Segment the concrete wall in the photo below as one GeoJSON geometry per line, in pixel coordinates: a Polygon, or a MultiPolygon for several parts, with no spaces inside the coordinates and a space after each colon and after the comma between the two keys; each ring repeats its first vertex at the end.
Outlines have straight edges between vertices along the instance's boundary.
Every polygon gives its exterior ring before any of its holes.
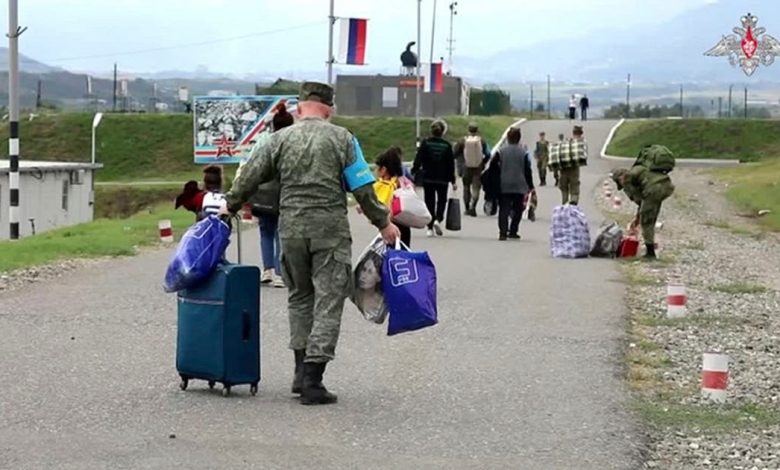
{"type": "MultiPolygon", "coordinates": [[[[348,116],[403,116],[414,117],[416,108],[416,94],[414,84],[414,77],[349,75],[338,75],[336,85],[336,108],[338,114],[348,116]],[[410,81],[411,86],[404,87],[400,86],[402,80],[410,81]]],[[[444,76],[444,93],[421,93],[421,112],[424,117],[455,115],[460,115],[468,113],[468,87],[464,86],[461,78],[444,76]]]]}
{"type": "MultiPolygon", "coordinates": [[[[92,221],[94,216],[94,205],[90,203],[90,193],[92,189],[92,180],[94,171],[84,169],[83,184],[70,184],[70,171],[58,170],[51,170],[40,173],[20,172],[20,235],[24,237],[32,235],[32,227],[29,219],[34,218],[36,233],[41,233],[58,227],[69,226],[92,221]],[[63,209],[63,181],[67,181],[67,209],[63,209]]],[[[9,177],[7,173],[0,173],[0,239],[8,239],[9,235],[8,207],[9,203],[9,177]]]]}

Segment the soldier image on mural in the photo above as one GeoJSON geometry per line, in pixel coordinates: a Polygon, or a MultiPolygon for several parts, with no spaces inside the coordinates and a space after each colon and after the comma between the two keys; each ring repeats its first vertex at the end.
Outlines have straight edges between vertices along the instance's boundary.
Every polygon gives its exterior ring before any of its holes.
{"type": "Polygon", "coordinates": [[[297,96],[241,96],[213,97],[209,96],[194,98],[194,162],[201,164],[223,164],[238,163],[247,158],[252,148],[261,134],[268,131],[273,109],[282,101],[286,102],[289,111],[295,116],[297,109],[297,96]]]}

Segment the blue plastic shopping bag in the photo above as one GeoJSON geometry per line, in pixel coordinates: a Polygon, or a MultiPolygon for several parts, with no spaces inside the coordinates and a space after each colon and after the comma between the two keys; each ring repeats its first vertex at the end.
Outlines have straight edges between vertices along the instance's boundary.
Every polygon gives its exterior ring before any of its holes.
{"type": "Polygon", "coordinates": [[[230,239],[230,226],[215,215],[211,215],[189,228],[182,238],[166,271],[163,288],[166,292],[170,293],[193,287],[213,273],[219,263],[223,258],[230,239]]]}
{"type": "Polygon", "coordinates": [[[436,270],[427,252],[412,252],[397,245],[394,250],[389,248],[385,253],[382,271],[382,287],[389,312],[388,335],[392,336],[400,333],[414,331],[437,324],[437,287],[436,270]]]}

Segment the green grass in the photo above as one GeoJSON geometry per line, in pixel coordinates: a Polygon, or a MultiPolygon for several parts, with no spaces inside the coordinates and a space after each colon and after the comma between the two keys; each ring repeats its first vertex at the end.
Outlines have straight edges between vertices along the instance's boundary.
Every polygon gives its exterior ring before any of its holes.
{"type": "Polygon", "coordinates": [[[0,242],[0,272],[50,263],[61,259],[109,256],[125,256],[135,254],[137,247],[152,245],[159,241],[158,220],[171,219],[173,226],[174,234],[180,236],[194,221],[194,214],[180,210],[175,212],[171,206],[157,206],[126,219],[101,219],[93,222],[55,230],[14,242],[6,241],[0,242]]]}
{"type": "Polygon", "coordinates": [[[719,120],[685,120],[627,121],[617,132],[608,149],[608,154],[629,157],[635,157],[644,144],[663,144],[670,148],[678,158],[697,159],[736,159],[746,163],[776,158],[780,153],[780,121],[723,119],[719,120]]]}
{"type": "MultiPolygon", "coordinates": [[[[192,116],[183,114],[106,114],[97,132],[97,161],[104,164],[104,168],[98,172],[97,181],[138,181],[142,180],[175,181],[200,180],[202,166],[193,164],[193,145],[192,116]]],[[[43,114],[31,122],[21,122],[21,154],[23,159],[36,160],[90,161],[92,114],[82,113],[43,114]]],[[[411,118],[361,118],[335,117],[333,122],[351,129],[360,139],[367,157],[370,161],[380,152],[392,145],[402,146],[406,159],[414,158],[415,120],[411,118]]],[[[470,121],[476,121],[490,144],[494,145],[508,125],[516,121],[516,117],[458,117],[445,118],[450,126],[447,138],[455,140],[463,136],[470,121]]],[[[431,120],[423,120],[422,131],[427,134],[431,120]]],[[[0,157],[7,158],[7,147],[0,146],[0,157]]],[[[0,133],[8,133],[7,124],[0,125],[0,133]]],[[[229,166],[226,173],[232,176],[233,168],[229,166]]]]}
{"type": "Polygon", "coordinates": [[[715,433],[722,432],[728,432],[742,429],[757,428],[761,429],[780,424],[780,412],[776,409],[754,404],[748,404],[737,406],[719,406],[713,405],[707,406],[681,405],[658,402],[642,401],[636,405],[638,412],[646,421],[659,428],[673,428],[686,430],[697,429],[715,433]]]}
{"type": "Polygon", "coordinates": [[[172,208],[174,204],[174,199],[181,191],[181,185],[155,185],[153,186],[96,186],[95,191],[95,218],[126,218],[152,207],[167,205],[166,208],[172,208]]]}
{"type": "Polygon", "coordinates": [[[729,188],[726,193],[727,198],[738,207],[753,214],[757,214],[761,210],[770,209],[771,213],[758,219],[759,223],[766,228],[776,231],[780,231],[780,160],[775,160],[757,164],[744,165],[736,168],[727,168],[714,170],[714,175],[721,180],[729,184],[729,188]]]}
{"type": "Polygon", "coordinates": [[[735,283],[716,285],[710,286],[709,290],[716,292],[720,292],[734,295],[743,294],[759,294],[767,292],[768,288],[762,285],[743,282],[735,282],[735,283]]]}
{"type": "Polygon", "coordinates": [[[646,327],[656,328],[661,327],[670,327],[674,328],[688,326],[688,325],[701,326],[715,325],[728,326],[736,325],[744,321],[734,316],[718,315],[700,315],[689,312],[687,316],[677,319],[664,317],[643,313],[636,314],[634,317],[636,324],[646,327]]]}

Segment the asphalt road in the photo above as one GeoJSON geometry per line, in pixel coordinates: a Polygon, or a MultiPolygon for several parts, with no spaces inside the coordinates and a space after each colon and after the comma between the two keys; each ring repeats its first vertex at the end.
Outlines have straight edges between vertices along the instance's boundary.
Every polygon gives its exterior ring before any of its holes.
{"type": "MultiPolygon", "coordinates": [[[[383,327],[366,322],[351,305],[346,309],[337,360],[327,369],[326,384],[340,396],[337,406],[303,408],[289,394],[293,354],[286,349],[288,333],[284,290],[262,290],[262,380],[258,396],[250,397],[245,386],[228,399],[195,381],[186,393],[179,390],[175,365],[176,299],[162,292],[159,283],[171,252],[161,251],[115,261],[0,296],[0,468],[117,469],[170,468],[467,469],[588,469],[637,468],[641,438],[627,409],[627,394],[620,377],[623,330],[622,289],[614,263],[606,260],[554,260],[549,257],[549,213],[559,197],[556,188],[540,189],[539,221],[521,224],[522,242],[498,242],[495,218],[464,219],[464,231],[429,240],[418,230],[412,247],[429,251],[438,268],[440,325],[420,332],[387,338],[383,327]]],[[[612,123],[595,121],[586,125],[593,159],[583,176],[583,191],[587,195],[607,168],[596,156],[612,123]]],[[[529,122],[522,126],[529,143],[542,128],[551,136],[571,126],[566,122],[529,122]]],[[[355,257],[372,236],[372,229],[357,215],[353,219],[355,257]]],[[[243,237],[247,261],[258,261],[257,236],[253,229],[243,237]]],[[[582,205],[596,226],[601,219],[586,196],[582,205]]]]}

